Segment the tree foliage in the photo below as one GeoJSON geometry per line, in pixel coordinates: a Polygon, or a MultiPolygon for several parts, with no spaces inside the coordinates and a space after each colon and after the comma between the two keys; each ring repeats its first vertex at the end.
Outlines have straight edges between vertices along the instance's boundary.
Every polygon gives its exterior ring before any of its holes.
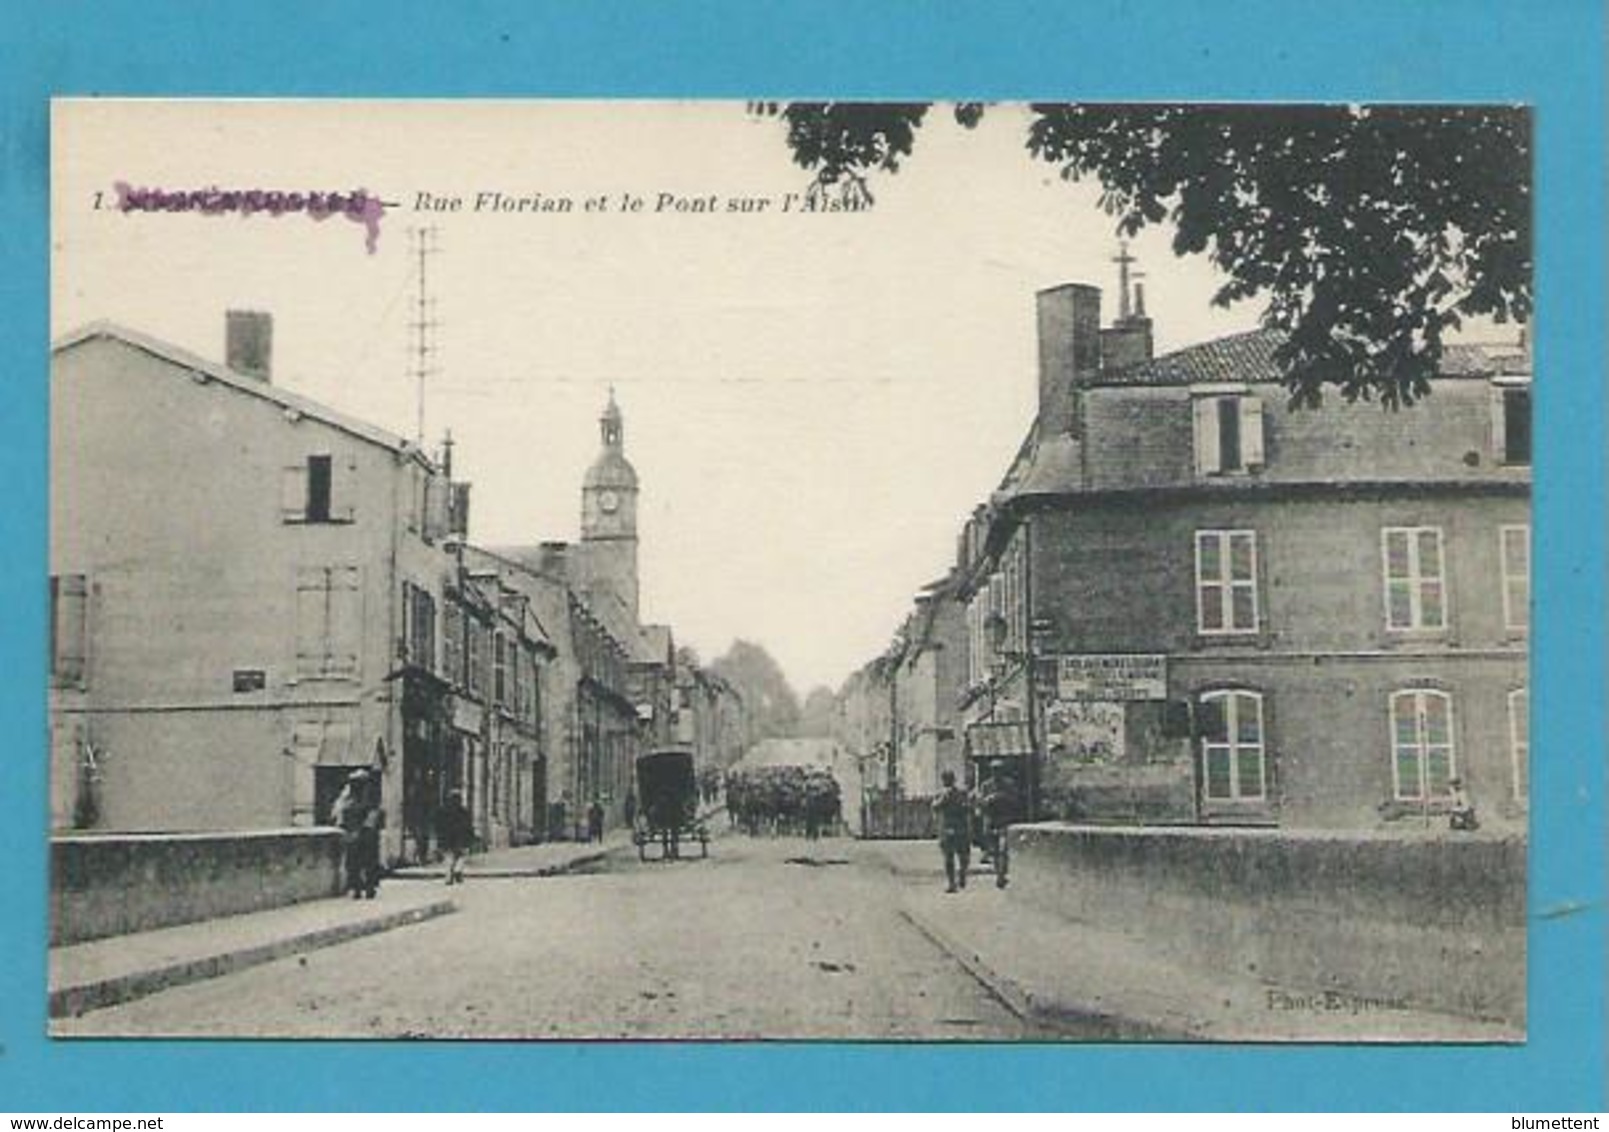
{"type": "MultiPolygon", "coordinates": [[[[1219,306],[1262,297],[1264,325],[1287,334],[1277,356],[1296,404],[1316,405],[1327,387],[1350,399],[1377,397],[1392,408],[1423,395],[1440,362],[1445,335],[1471,316],[1528,322],[1532,303],[1531,119],[1525,108],[1497,106],[1302,106],[1091,104],[1032,104],[1026,146],[1033,158],[1056,165],[1066,181],[1095,180],[1117,235],[1131,236],[1150,225],[1172,222],[1176,254],[1205,254],[1226,278],[1213,299],[1219,306]]],[[[823,184],[871,197],[864,178],[872,171],[894,173],[911,153],[930,104],[756,103],[755,112],[782,117],[794,158],[823,184]]],[[[954,118],[969,128],[984,114],[982,103],[960,103],[954,118]]]]}
{"type": "Polygon", "coordinates": [[[801,712],[797,696],[781,669],[762,645],[737,639],[724,654],[709,664],[709,669],[737,689],[744,702],[749,730],[749,743],[763,739],[792,737],[797,729],[801,712]]]}
{"type": "Polygon", "coordinates": [[[797,736],[804,738],[826,738],[832,735],[837,702],[832,689],[819,685],[808,693],[801,708],[797,736]]]}

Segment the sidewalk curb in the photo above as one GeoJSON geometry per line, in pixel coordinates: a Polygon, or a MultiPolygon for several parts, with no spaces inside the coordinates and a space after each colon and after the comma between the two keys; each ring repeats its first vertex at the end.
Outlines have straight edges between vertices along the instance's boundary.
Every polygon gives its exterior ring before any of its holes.
{"type": "Polygon", "coordinates": [[[456,911],[457,906],[451,899],[441,899],[385,915],[324,928],[245,948],[184,960],[161,967],[50,990],[48,1011],[51,1018],[71,1017],[138,999],[163,990],[213,978],[295,954],[310,951],[435,918],[456,911]]]}
{"type": "Polygon", "coordinates": [[[1024,1023],[1060,1038],[1076,1038],[1087,1041],[1132,1041],[1201,1042],[1203,1035],[1175,1026],[1168,1026],[1106,1010],[1086,1009],[1063,1003],[1052,1004],[1036,998],[1030,989],[994,968],[972,949],[961,943],[941,927],[908,906],[901,906],[899,914],[931,942],[954,959],[987,991],[1024,1023]]]}
{"type": "MultiPolygon", "coordinates": [[[[555,864],[533,867],[498,867],[486,868],[466,867],[464,874],[465,880],[488,879],[544,878],[563,875],[576,869],[597,863],[612,853],[631,847],[627,844],[605,848],[555,864]]],[[[444,867],[428,865],[407,867],[393,870],[390,876],[401,880],[443,880],[447,874],[444,867]]]]}

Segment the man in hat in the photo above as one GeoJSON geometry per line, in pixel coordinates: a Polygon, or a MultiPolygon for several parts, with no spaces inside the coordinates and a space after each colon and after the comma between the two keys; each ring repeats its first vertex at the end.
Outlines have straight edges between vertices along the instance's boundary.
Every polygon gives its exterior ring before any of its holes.
{"type": "Polygon", "coordinates": [[[947,892],[952,893],[965,888],[970,860],[970,848],[972,805],[967,793],[956,785],[955,774],[946,769],[941,776],[942,791],[932,804],[937,820],[940,846],[943,857],[947,883],[947,892]]]}
{"type": "Polygon", "coordinates": [[[997,887],[1004,888],[1008,882],[1009,855],[1007,833],[1010,822],[1020,819],[1018,798],[1001,762],[990,763],[987,776],[978,786],[976,805],[983,820],[983,842],[986,854],[993,864],[997,887]]]}
{"type": "Polygon", "coordinates": [[[464,860],[473,839],[473,829],[470,815],[462,802],[462,792],[455,789],[450,791],[444,804],[437,815],[436,830],[439,843],[445,855],[447,867],[446,885],[462,884],[464,877],[464,860]]]}
{"type": "Polygon", "coordinates": [[[344,886],[354,900],[361,898],[368,889],[368,871],[365,856],[365,840],[363,833],[370,807],[368,800],[368,771],[359,768],[351,773],[332,807],[332,820],[342,833],[344,886]]]}

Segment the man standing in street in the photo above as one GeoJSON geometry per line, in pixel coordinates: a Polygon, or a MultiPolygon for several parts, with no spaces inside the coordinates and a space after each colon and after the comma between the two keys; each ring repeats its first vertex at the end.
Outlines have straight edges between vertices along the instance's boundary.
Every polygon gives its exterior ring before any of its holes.
{"type": "Polygon", "coordinates": [[[1009,779],[1000,764],[994,764],[978,791],[977,807],[984,826],[983,843],[994,868],[997,888],[1005,888],[1008,882],[1009,856],[1007,834],[1009,824],[1014,820],[1020,820],[1019,801],[1009,779]]]}
{"type": "Polygon", "coordinates": [[[361,898],[365,885],[360,836],[366,812],[367,772],[360,769],[351,773],[331,808],[331,822],[341,830],[343,890],[350,892],[353,899],[361,898]]]}
{"type": "Polygon", "coordinates": [[[450,792],[437,817],[437,837],[446,859],[447,870],[446,885],[462,884],[464,877],[464,861],[472,840],[473,834],[471,818],[463,804],[461,792],[455,789],[450,792]]]}
{"type": "Polygon", "coordinates": [[[956,786],[954,773],[947,770],[941,774],[942,791],[932,804],[937,817],[939,842],[944,861],[948,894],[965,888],[970,860],[970,830],[971,804],[966,792],[956,786]]]}

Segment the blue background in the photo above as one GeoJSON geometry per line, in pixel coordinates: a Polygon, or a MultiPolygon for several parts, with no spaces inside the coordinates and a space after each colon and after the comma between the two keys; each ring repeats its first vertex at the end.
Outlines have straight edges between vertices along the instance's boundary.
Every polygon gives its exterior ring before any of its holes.
{"type": "Polygon", "coordinates": [[[14,678],[0,685],[0,712],[10,735],[0,765],[0,1110],[421,1109],[1230,1109],[1579,1110],[1605,1107],[1604,540],[1604,18],[1593,0],[1517,3],[1378,0],[1316,6],[1248,0],[1219,3],[897,3],[511,4],[422,2],[198,5],[148,0],[142,3],[63,4],[0,16],[0,472],[14,502],[0,509],[0,660],[14,678]],[[1533,794],[1530,1042],[1522,1048],[1368,1048],[793,1045],[600,1045],[49,1042],[45,1034],[45,679],[48,105],[50,95],[783,97],[794,93],[886,98],[1518,101],[1537,105],[1539,257],[1537,342],[1533,794]]]}

